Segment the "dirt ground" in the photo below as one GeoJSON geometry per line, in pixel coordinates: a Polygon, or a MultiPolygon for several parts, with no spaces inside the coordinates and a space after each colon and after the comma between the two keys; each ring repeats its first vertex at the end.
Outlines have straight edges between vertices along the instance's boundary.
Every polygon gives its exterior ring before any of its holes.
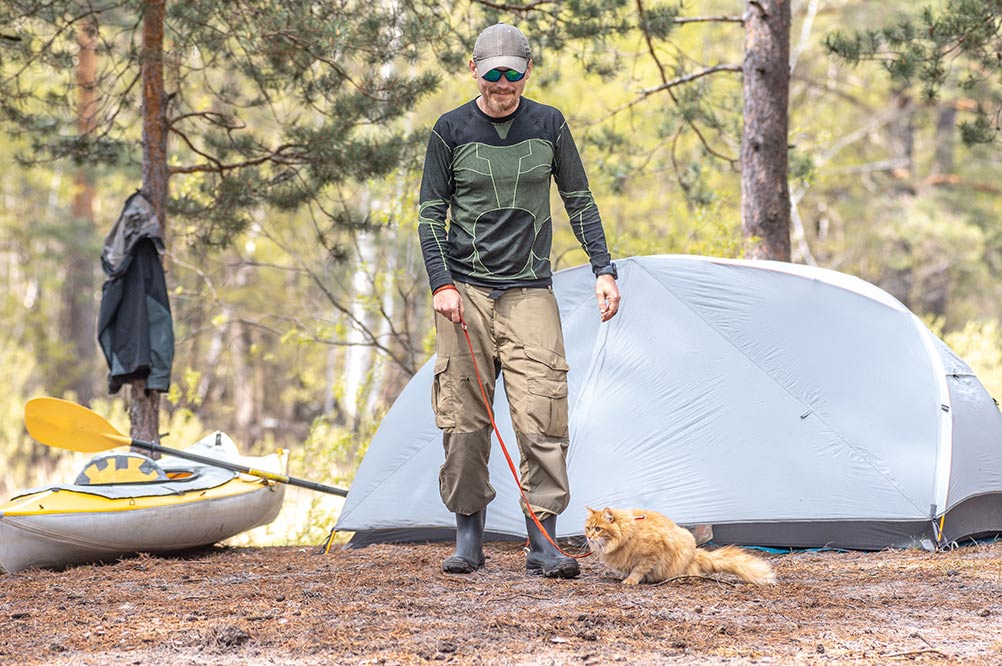
{"type": "Polygon", "coordinates": [[[762,589],[727,579],[683,579],[655,586],[623,587],[592,558],[582,560],[582,577],[569,581],[524,576],[524,555],[517,544],[489,544],[487,569],[467,577],[441,574],[438,563],[452,551],[446,544],[375,546],[359,550],[303,548],[213,548],[171,558],[141,556],[106,565],[82,566],[59,572],[36,570],[0,575],[0,664],[186,665],[225,664],[578,664],[929,663],[1002,664],[1002,543],[982,544],[934,554],[914,551],[856,552],[798,552],[768,556],[778,572],[779,584],[762,589]]]}

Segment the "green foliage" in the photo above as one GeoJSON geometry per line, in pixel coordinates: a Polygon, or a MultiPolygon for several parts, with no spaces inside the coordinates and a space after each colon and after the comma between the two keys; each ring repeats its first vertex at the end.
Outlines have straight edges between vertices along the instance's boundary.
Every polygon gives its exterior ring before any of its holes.
{"type": "Polygon", "coordinates": [[[997,0],[948,0],[941,8],[923,7],[916,18],[906,17],[891,25],[876,29],[850,33],[838,30],[827,35],[825,44],[829,51],[853,66],[864,60],[876,60],[882,64],[893,81],[907,85],[917,81],[922,87],[923,96],[927,102],[936,102],[944,88],[953,85],[965,93],[990,99],[995,108],[991,111],[979,102],[972,121],[964,122],[962,133],[963,141],[968,145],[993,142],[999,136],[999,85],[1002,81],[1002,3],[997,0]]]}
{"type": "MultiPolygon", "coordinates": [[[[338,211],[327,211],[332,188],[389,174],[400,163],[406,143],[394,123],[437,83],[434,73],[402,74],[417,59],[421,46],[435,39],[435,27],[391,6],[278,0],[251,0],[239,4],[167,2],[165,58],[168,95],[166,114],[174,152],[171,159],[174,187],[182,193],[168,206],[172,215],[197,223],[191,241],[212,245],[228,244],[250,225],[250,211],[266,205],[289,211],[307,205],[338,220],[338,211]]],[[[15,38],[0,46],[0,63],[15,74],[0,79],[0,116],[31,137],[30,149],[18,155],[25,165],[63,159],[78,164],[128,165],[134,160],[140,122],[139,49],[143,3],[119,1],[100,5],[19,0],[4,4],[0,17],[15,38]],[[100,96],[96,131],[80,133],[66,131],[75,123],[78,86],[72,78],[78,29],[94,31],[100,43],[96,89],[100,96]]]]}
{"type": "MultiPolygon", "coordinates": [[[[6,382],[5,398],[0,400],[0,442],[4,443],[2,451],[8,458],[8,463],[5,467],[5,477],[12,480],[29,478],[30,467],[43,457],[44,447],[34,442],[25,431],[23,417],[23,403],[29,394],[29,384],[36,369],[35,359],[30,351],[11,344],[7,340],[0,348],[0,363],[6,370],[6,382]]],[[[9,494],[14,488],[3,488],[9,494]]]]}
{"type": "Polygon", "coordinates": [[[794,149],[790,149],[788,161],[789,174],[789,179],[791,182],[802,181],[809,184],[816,171],[816,166],[814,162],[814,158],[808,153],[794,149]]]}
{"type": "MultiPolygon", "coordinates": [[[[924,18],[915,4],[900,2],[875,4],[850,2],[827,16],[818,15],[816,30],[826,36],[824,52],[805,49],[795,68],[790,103],[794,150],[790,153],[791,189],[804,226],[805,242],[818,264],[860,276],[886,289],[920,315],[942,317],[945,332],[961,329],[969,319],[995,319],[1002,316],[1002,274],[998,260],[1002,247],[998,231],[997,150],[993,145],[955,147],[957,136],[964,137],[965,125],[978,119],[967,114],[981,97],[987,110],[995,94],[985,79],[975,90],[964,90],[959,84],[960,74],[972,61],[958,49],[944,61],[951,70],[932,105],[902,79],[888,76],[886,68],[852,66],[855,62],[898,59],[878,26],[890,26],[885,33],[895,40],[915,35],[915,48],[927,48],[928,12],[924,18]],[[807,169],[807,178],[791,178],[807,169]],[[910,22],[915,30],[901,27],[910,22]]],[[[930,16],[936,19],[960,5],[946,3],[930,16]]],[[[921,84],[921,62],[913,58],[916,87],[921,84]]]]}
{"type": "Polygon", "coordinates": [[[657,40],[667,40],[676,28],[675,20],[681,13],[683,9],[683,3],[676,5],[664,3],[665,4],[656,4],[646,9],[642,29],[657,40]]]}
{"type": "MultiPolygon", "coordinates": [[[[368,447],[382,414],[378,413],[365,421],[361,428],[355,431],[338,427],[324,419],[315,419],[309,435],[301,447],[297,447],[290,452],[289,471],[290,475],[344,488],[349,488],[358,464],[368,447]]],[[[320,493],[313,493],[308,496],[299,496],[293,512],[285,512],[278,518],[289,524],[282,532],[295,543],[306,544],[318,544],[322,542],[336,522],[342,502],[320,493]]]]}
{"type": "Polygon", "coordinates": [[[996,112],[994,121],[989,110],[984,104],[978,103],[973,120],[961,122],[959,126],[962,140],[966,145],[985,144],[993,142],[999,134],[998,117],[996,112]]]}

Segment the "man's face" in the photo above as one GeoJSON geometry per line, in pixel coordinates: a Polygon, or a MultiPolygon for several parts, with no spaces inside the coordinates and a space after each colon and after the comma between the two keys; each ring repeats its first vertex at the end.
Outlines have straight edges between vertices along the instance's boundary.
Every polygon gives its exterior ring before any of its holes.
{"type": "Polygon", "coordinates": [[[531,73],[533,63],[529,61],[525,76],[517,82],[510,82],[503,76],[496,82],[490,82],[479,76],[475,64],[471,59],[469,66],[472,73],[477,82],[478,88],[481,95],[480,108],[491,117],[502,117],[511,113],[517,108],[518,102],[524,91],[526,83],[531,73]]]}

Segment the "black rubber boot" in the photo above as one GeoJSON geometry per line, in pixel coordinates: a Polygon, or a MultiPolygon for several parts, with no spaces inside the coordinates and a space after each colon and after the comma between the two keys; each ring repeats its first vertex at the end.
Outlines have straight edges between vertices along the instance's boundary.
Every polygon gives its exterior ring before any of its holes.
{"type": "Polygon", "coordinates": [[[457,529],[456,534],[456,551],[442,563],[442,570],[447,573],[466,574],[474,572],[483,567],[485,562],[485,556],[483,552],[483,539],[486,516],[486,509],[483,509],[471,515],[456,514],[457,529]]]}
{"type": "MultiPolygon", "coordinates": [[[[530,546],[530,551],[527,556],[526,565],[526,573],[530,575],[541,575],[548,578],[573,578],[579,575],[580,569],[576,560],[564,555],[552,545],[540,531],[531,517],[527,516],[526,523],[530,546]]],[[[556,540],[556,515],[551,515],[540,521],[550,537],[556,540]]]]}

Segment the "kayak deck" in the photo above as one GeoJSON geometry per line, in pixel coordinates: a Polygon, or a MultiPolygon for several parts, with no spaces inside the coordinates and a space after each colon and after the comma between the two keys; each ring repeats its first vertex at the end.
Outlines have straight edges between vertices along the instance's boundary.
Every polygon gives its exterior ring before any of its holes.
{"type": "MultiPolygon", "coordinates": [[[[33,567],[61,568],[71,564],[112,560],[138,552],[163,553],[209,545],[273,521],[281,509],[286,486],[252,476],[166,457],[159,462],[163,470],[154,481],[134,483],[59,484],[26,491],[0,507],[0,568],[10,573],[33,567]]],[[[253,463],[253,468],[282,473],[285,468],[284,452],[254,458],[240,456],[231,440],[219,432],[199,441],[187,450],[224,460],[253,463]]]]}

